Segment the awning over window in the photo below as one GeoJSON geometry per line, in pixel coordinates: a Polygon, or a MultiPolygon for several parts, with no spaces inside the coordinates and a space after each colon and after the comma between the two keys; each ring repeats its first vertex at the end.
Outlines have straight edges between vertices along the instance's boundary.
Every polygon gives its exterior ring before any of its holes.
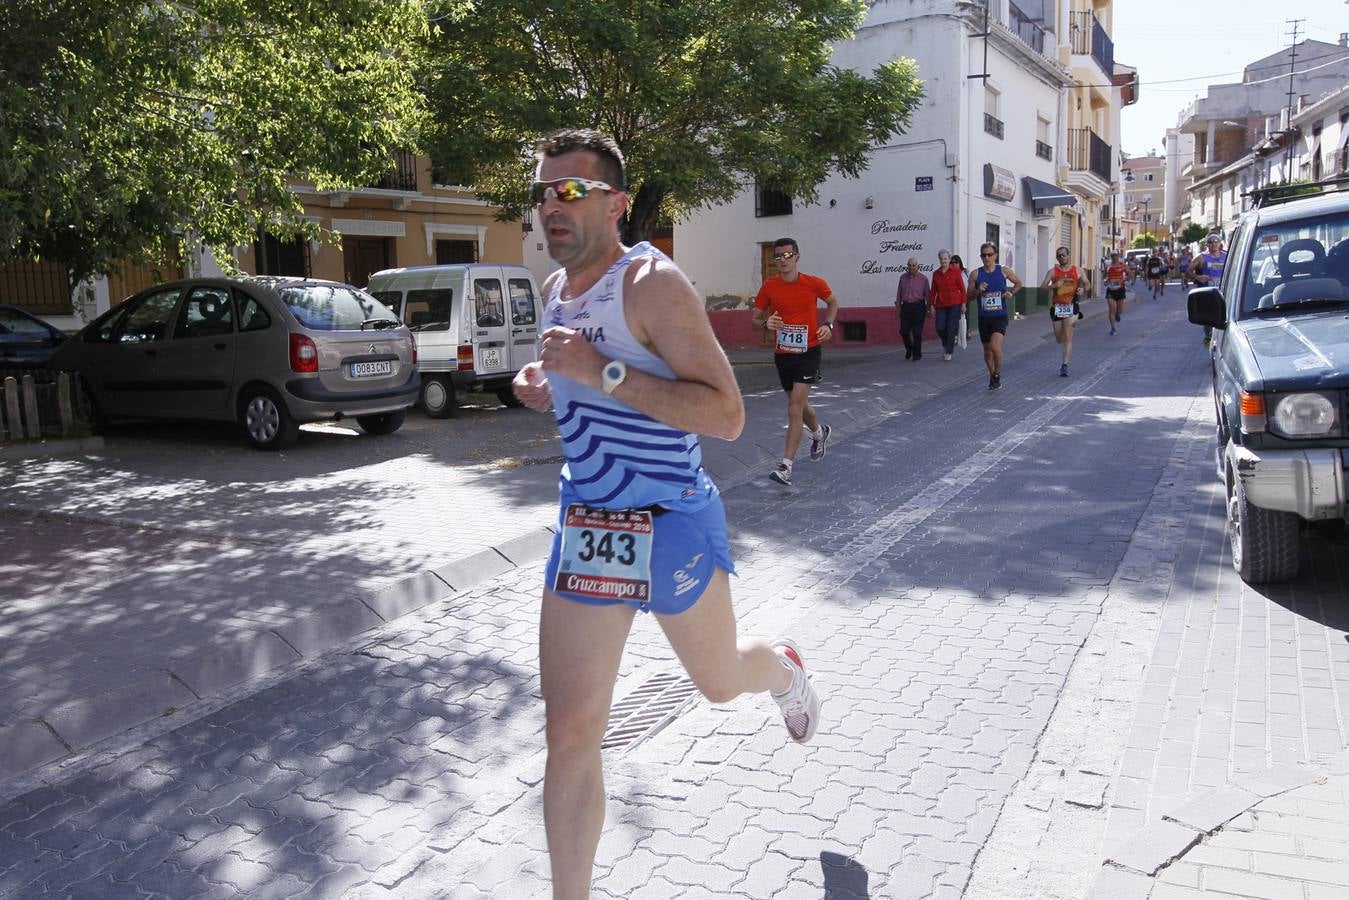
{"type": "Polygon", "coordinates": [[[1052,184],[1044,182],[1029,176],[1023,176],[1023,182],[1032,206],[1038,209],[1045,209],[1057,206],[1071,206],[1076,204],[1077,196],[1071,192],[1052,184]]]}

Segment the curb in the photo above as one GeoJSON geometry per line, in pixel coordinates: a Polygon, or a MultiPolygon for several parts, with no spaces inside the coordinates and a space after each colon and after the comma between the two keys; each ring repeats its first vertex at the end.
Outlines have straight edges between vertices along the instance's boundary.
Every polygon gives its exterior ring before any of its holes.
{"type": "Polygon", "coordinates": [[[554,530],[540,527],[459,560],[406,577],[374,593],[346,598],[272,629],[261,631],[205,655],[186,656],[171,663],[170,667],[103,694],[58,705],[16,725],[0,727],[0,784],[83,753],[101,742],[156,719],[172,717],[179,709],[300,661],[315,658],[353,638],[429,604],[449,598],[514,569],[544,557],[551,547],[554,530]]]}
{"type": "Polygon", "coordinates": [[[91,437],[36,441],[4,445],[0,445],[0,461],[98,451],[104,449],[104,438],[96,435],[91,437]]]}

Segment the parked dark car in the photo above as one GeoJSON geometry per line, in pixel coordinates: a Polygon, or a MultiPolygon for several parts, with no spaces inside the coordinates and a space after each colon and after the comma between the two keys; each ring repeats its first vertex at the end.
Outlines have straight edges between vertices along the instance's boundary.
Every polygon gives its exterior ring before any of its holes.
{"type": "Polygon", "coordinates": [[[1342,528],[1349,511],[1349,194],[1340,191],[1258,206],[1242,218],[1232,237],[1229,254],[1220,285],[1193,289],[1188,296],[1189,321],[1215,328],[1212,350],[1218,448],[1216,468],[1225,488],[1233,564],[1243,579],[1252,582],[1276,582],[1295,578],[1299,567],[1299,543],[1303,522],[1331,522],[1342,528]]]}
{"type": "Polygon", "coordinates": [[[36,316],[15,306],[0,304],[0,369],[17,368],[43,368],[57,348],[67,339],[63,332],[36,316]]]}
{"type": "Polygon", "coordinates": [[[416,401],[420,387],[413,336],[392,311],[367,293],[346,284],[308,279],[250,277],[189,279],[151,287],[101,315],[51,357],[51,368],[78,372],[97,418],[142,417],[233,421],[240,424],[248,441],[258,449],[275,450],[293,443],[300,423],[353,417],[368,434],[389,434],[403,425],[406,408],[416,401]]]}

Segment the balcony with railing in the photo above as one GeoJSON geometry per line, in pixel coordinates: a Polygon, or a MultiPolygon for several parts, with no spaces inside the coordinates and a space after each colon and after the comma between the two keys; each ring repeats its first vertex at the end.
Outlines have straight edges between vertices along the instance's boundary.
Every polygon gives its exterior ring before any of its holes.
{"type": "Polygon", "coordinates": [[[1089,55],[1100,67],[1107,81],[1114,78],[1113,41],[1094,13],[1087,11],[1069,13],[1072,54],[1089,55]]]}
{"type": "Polygon", "coordinates": [[[394,156],[393,167],[377,182],[370,186],[378,189],[413,192],[417,190],[417,173],[416,168],[417,158],[414,153],[407,151],[399,151],[394,156]]]}
{"type": "Polygon", "coordinates": [[[983,119],[985,132],[1000,139],[1004,139],[1004,125],[1003,121],[986,112],[983,119]]]}
{"type": "Polygon", "coordinates": [[[1090,172],[1109,184],[1112,179],[1112,147],[1089,128],[1068,129],[1068,164],[1071,171],[1078,172],[1090,172]]]}
{"type": "Polygon", "coordinates": [[[1035,142],[1035,151],[1037,156],[1043,159],[1052,161],[1053,157],[1053,148],[1049,143],[1037,139],[1035,142]]]}
{"type": "Polygon", "coordinates": [[[1023,11],[1014,3],[1009,3],[1008,20],[1008,27],[1014,33],[1025,43],[1040,53],[1044,54],[1045,30],[1041,23],[1034,20],[1023,11]]]}

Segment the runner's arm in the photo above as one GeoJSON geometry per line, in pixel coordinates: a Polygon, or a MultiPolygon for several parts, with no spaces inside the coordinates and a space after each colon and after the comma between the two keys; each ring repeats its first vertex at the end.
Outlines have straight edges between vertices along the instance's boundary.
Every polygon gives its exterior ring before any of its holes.
{"type": "Polygon", "coordinates": [[[1008,282],[1012,285],[1009,291],[1005,292],[1010,296],[1013,295],[1022,289],[1023,285],[1020,279],[1013,270],[1003,267],[1003,272],[1008,282]]]}
{"type": "Polygon", "coordinates": [[[825,323],[817,327],[816,337],[818,341],[824,341],[832,338],[839,306],[837,299],[832,292],[822,300],[827,304],[825,323]]]}
{"type": "MultiPolygon", "coordinates": [[[[744,407],[736,377],[711,327],[704,304],[683,274],[670,263],[651,261],[632,265],[625,276],[625,313],[632,335],[672,368],[676,380],[654,376],[629,365],[625,380],[612,392],[615,398],[658,421],[687,432],[734,440],[744,428],[744,407]]],[[[599,388],[602,384],[601,370],[608,359],[577,332],[556,328],[544,333],[544,369],[560,372],[583,384],[599,388]]]]}

